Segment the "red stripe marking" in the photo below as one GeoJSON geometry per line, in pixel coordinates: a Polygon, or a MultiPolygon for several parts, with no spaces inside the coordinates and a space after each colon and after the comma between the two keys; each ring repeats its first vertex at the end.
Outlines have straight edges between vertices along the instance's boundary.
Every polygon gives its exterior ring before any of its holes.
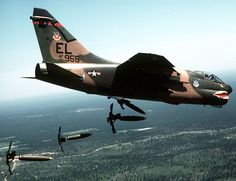
{"type": "MultiPolygon", "coordinates": [[[[33,21],[33,24],[36,25],[43,25],[52,26],[52,23],[51,22],[41,21],[33,21]]],[[[61,27],[63,27],[63,25],[59,23],[55,23],[54,26],[61,27]]]]}

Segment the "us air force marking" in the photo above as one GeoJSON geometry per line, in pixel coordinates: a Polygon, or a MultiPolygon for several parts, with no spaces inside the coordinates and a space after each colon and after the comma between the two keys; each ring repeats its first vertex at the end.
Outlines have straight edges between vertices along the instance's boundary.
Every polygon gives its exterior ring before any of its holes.
{"type": "Polygon", "coordinates": [[[60,34],[58,33],[60,32],[54,32],[53,34],[53,38],[54,40],[59,41],[61,38],[60,34]]]}
{"type": "Polygon", "coordinates": [[[193,81],[193,86],[195,87],[199,87],[199,82],[196,80],[193,81]]]}
{"type": "Polygon", "coordinates": [[[102,75],[101,74],[100,72],[96,72],[94,69],[92,72],[88,72],[88,75],[92,75],[90,76],[95,77],[98,75],[102,75]]]}

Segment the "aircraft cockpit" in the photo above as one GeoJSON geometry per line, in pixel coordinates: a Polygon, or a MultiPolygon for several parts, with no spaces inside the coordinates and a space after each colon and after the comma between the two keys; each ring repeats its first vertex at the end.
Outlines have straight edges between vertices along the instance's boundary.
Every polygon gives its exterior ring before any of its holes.
{"type": "Polygon", "coordinates": [[[200,75],[205,79],[207,80],[211,80],[217,83],[224,83],[222,80],[215,75],[207,72],[200,71],[196,71],[194,72],[200,75]]]}

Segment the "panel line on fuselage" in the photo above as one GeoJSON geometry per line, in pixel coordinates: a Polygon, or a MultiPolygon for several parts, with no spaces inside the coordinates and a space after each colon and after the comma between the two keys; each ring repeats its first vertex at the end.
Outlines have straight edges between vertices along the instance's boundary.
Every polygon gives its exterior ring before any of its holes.
{"type": "Polygon", "coordinates": [[[80,68],[95,68],[110,67],[116,67],[120,64],[101,64],[85,63],[73,63],[75,64],[71,63],[55,63],[55,65],[56,65],[63,68],[67,69],[80,68]]]}

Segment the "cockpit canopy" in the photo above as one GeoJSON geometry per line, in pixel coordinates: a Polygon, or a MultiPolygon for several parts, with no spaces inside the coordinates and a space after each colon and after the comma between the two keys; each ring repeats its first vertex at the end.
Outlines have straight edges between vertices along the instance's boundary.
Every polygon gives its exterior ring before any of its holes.
{"type": "Polygon", "coordinates": [[[215,75],[207,72],[201,71],[193,71],[196,73],[200,75],[205,79],[207,80],[211,80],[217,83],[224,83],[222,80],[215,75]]]}

